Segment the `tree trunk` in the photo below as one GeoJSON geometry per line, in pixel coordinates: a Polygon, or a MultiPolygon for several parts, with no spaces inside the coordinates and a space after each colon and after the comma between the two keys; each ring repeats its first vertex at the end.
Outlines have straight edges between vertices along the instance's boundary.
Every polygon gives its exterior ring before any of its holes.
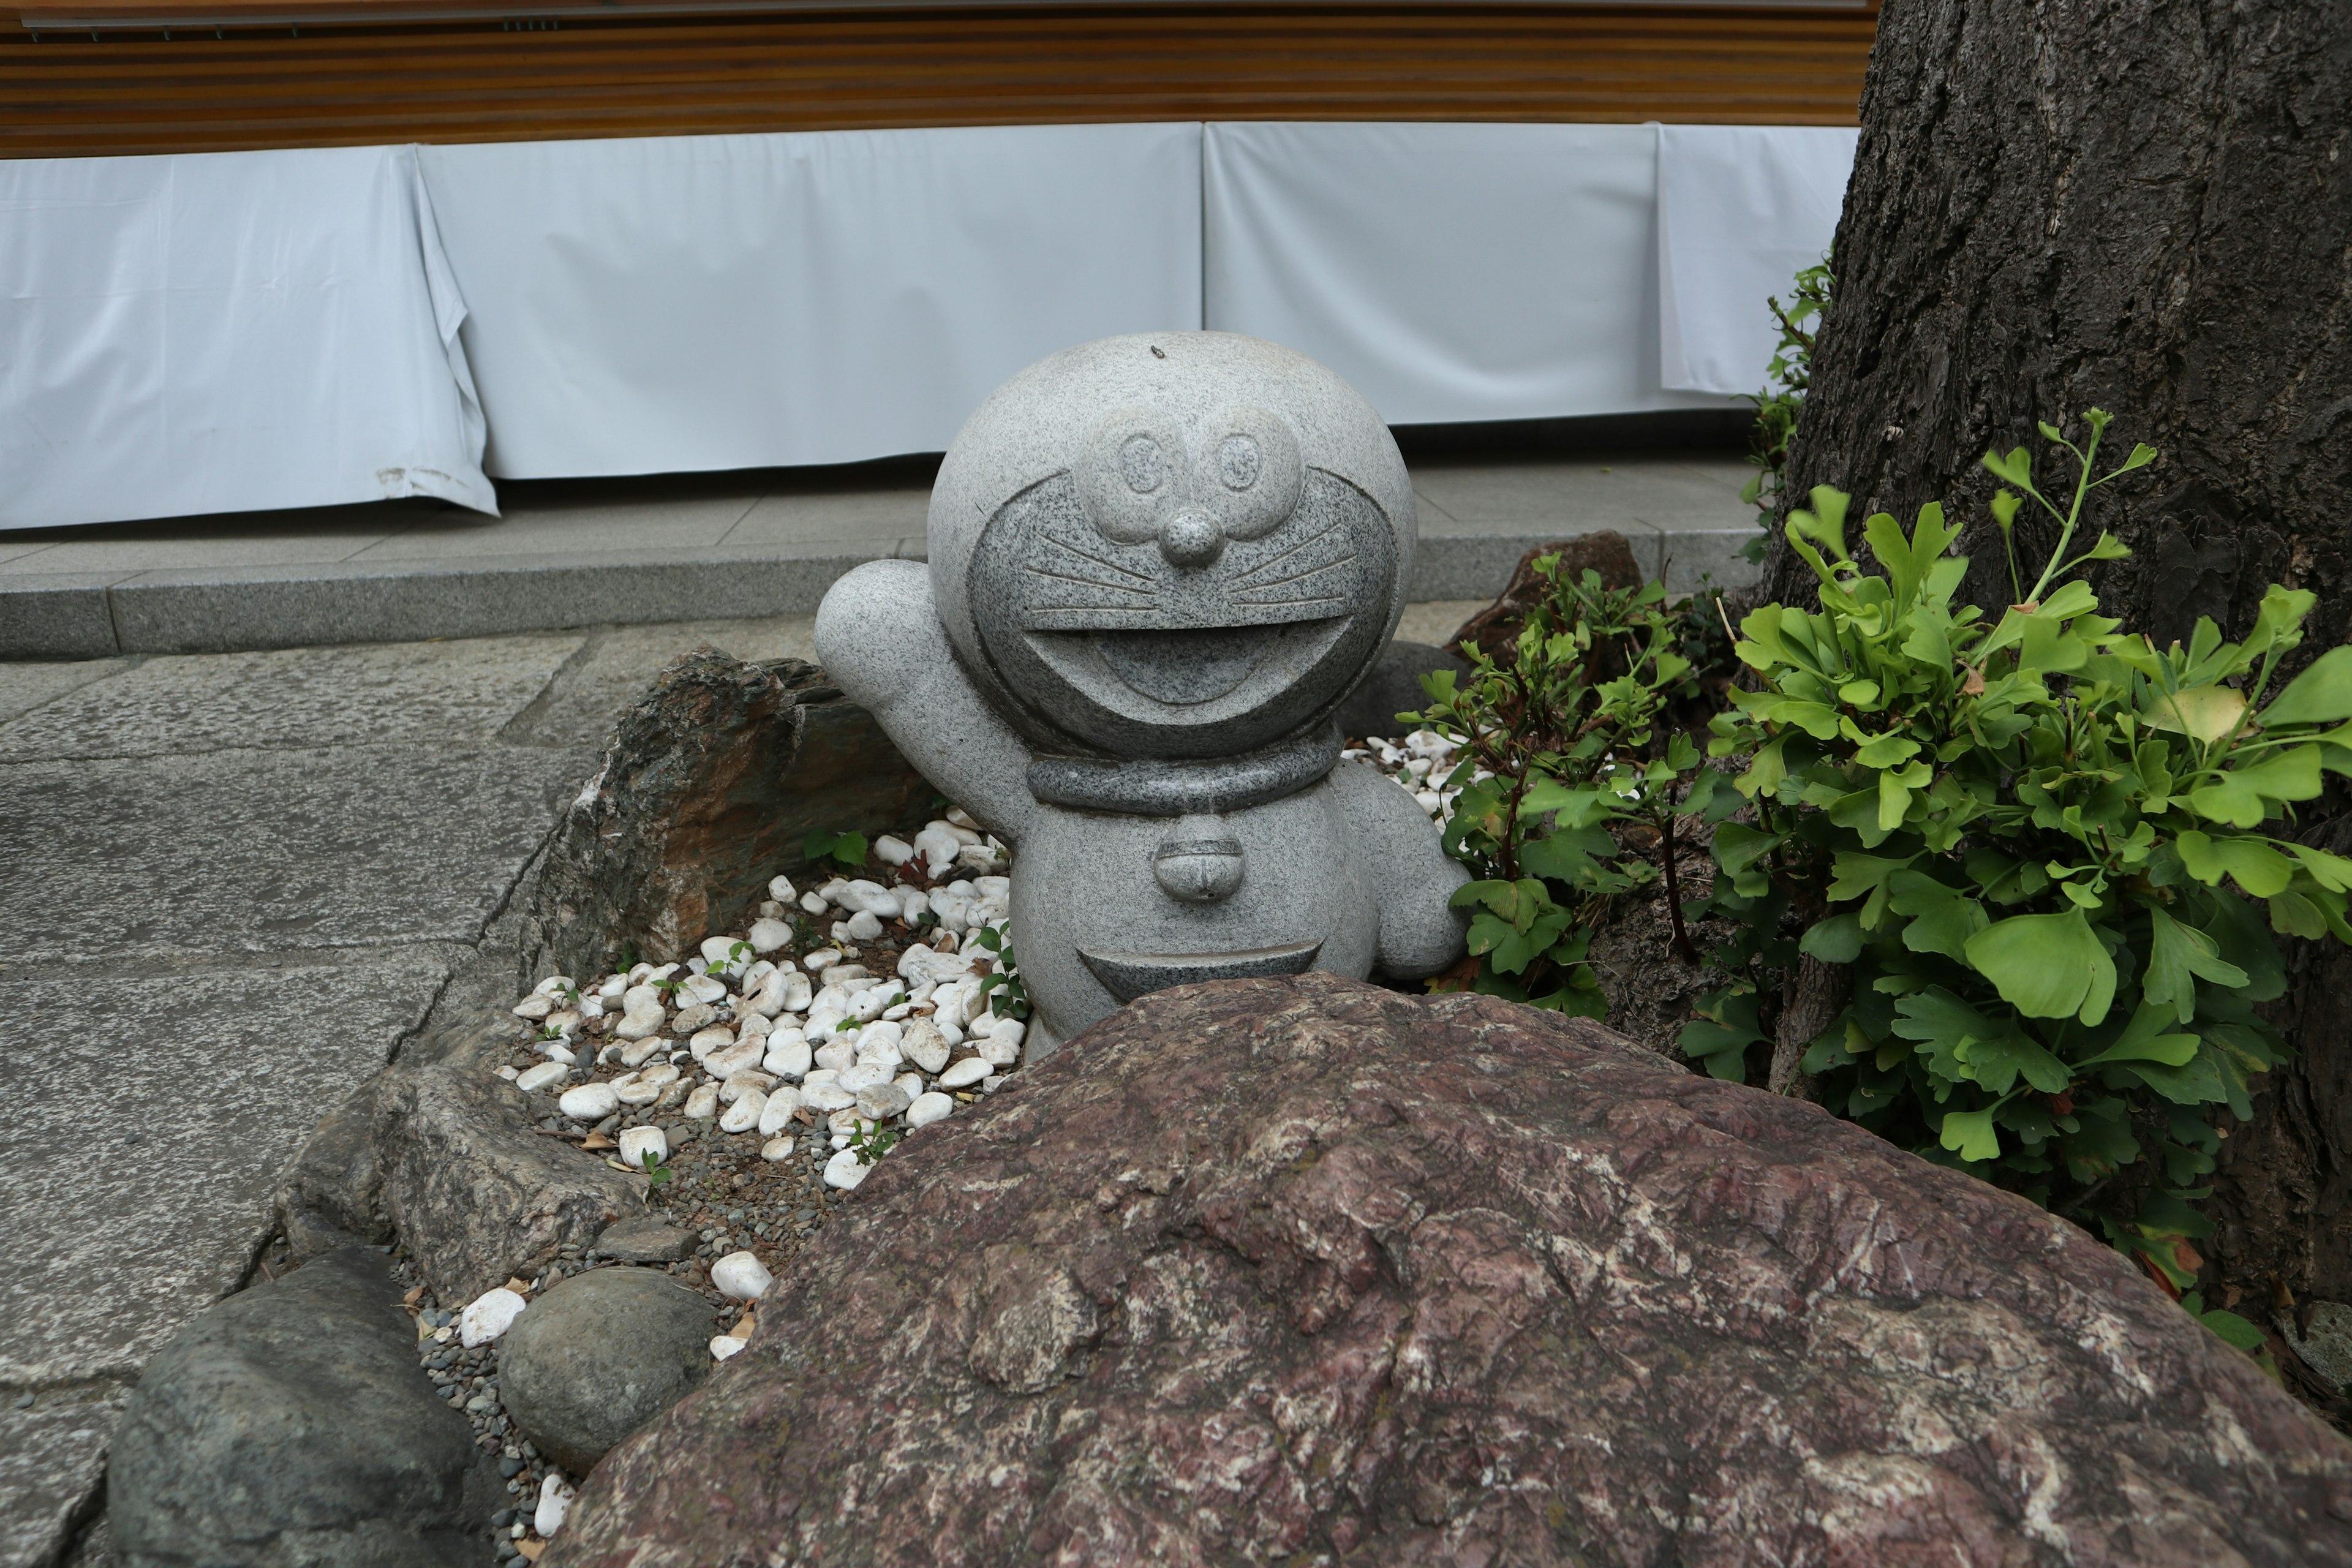
{"type": "MultiPolygon", "coordinates": [[[[2318,593],[2304,657],[2343,641],[2352,608],[2352,11],[2338,0],[1887,0],[1864,95],[1860,151],[1834,247],[1835,300],[1822,326],[1790,470],[1792,497],[1826,483],[1853,494],[1853,521],[1884,509],[1905,520],[1932,499],[1968,524],[1969,597],[1992,609],[2014,596],[1978,459],[1989,447],[2040,448],[2036,419],[2067,424],[2091,405],[2115,414],[2116,460],[2137,440],[2160,448],[2160,462],[2095,496],[2090,523],[2116,530],[2137,552],[2095,578],[2105,610],[2161,642],[2186,637],[2200,615],[2240,635],[2273,580],[2318,593]]],[[[2214,1205],[2224,1272],[2250,1289],[2276,1274],[2294,1290],[2352,1301],[2352,957],[2333,949],[2296,955],[2297,987],[2280,1010],[2302,1054],[2263,1085],[2255,1123],[2233,1130],[2214,1205]]],[[[1811,577],[1776,536],[1766,576],[1771,595],[1810,604],[1811,577]]],[[[2021,512],[2018,544],[2030,583],[2056,530],[2021,512]]],[[[2305,832],[2341,838],[2340,807],[2305,816],[2305,832]]],[[[2045,490],[2066,476],[2049,464],[2036,473],[2045,490]]]]}

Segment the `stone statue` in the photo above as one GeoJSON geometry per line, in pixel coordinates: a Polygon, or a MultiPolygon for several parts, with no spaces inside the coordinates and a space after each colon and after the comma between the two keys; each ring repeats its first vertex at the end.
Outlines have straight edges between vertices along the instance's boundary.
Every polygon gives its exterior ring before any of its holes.
{"type": "Polygon", "coordinates": [[[1051,355],[999,387],[961,430],[940,469],[929,509],[929,563],[871,562],[835,583],[820,608],[814,635],[824,668],[937,786],[1013,847],[1011,932],[1034,1012],[1027,1040],[1034,1058],[1144,993],[1191,981],[1302,973],[1432,974],[1462,955],[1464,929],[1447,901],[1466,873],[1443,853],[1436,827],[1408,794],[1365,765],[1341,762],[1334,711],[1389,641],[1403,606],[1415,542],[1414,500],[1402,457],[1375,410],[1329,370],[1286,348],[1235,334],[1172,332],[1112,337],[1051,355]]]}

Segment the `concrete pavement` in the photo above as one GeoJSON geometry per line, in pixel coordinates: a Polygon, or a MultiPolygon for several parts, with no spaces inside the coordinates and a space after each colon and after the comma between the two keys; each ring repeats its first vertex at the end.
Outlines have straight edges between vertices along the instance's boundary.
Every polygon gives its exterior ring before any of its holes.
{"type": "MultiPolygon", "coordinates": [[[[933,458],[907,458],[841,468],[502,483],[499,520],[422,501],[0,533],[0,658],[91,658],[121,654],[216,651],[478,636],[575,626],[811,613],[833,579],[866,559],[921,556],[933,458]]],[[[1747,578],[1737,551],[1753,535],[1753,513],[1737,497],[1751,468],[1740,458],[1704,449],[1650,449],[1555,455],[1431,454],[1412,462],[1423,539],[1411,595],[1418,601],[1492,597],[1528,547],[1567,534],[1614,527],[1634,540],[1637,556],[1677,592],[1696,587],[1703,573],[1723,584],[1747,578]]]]}

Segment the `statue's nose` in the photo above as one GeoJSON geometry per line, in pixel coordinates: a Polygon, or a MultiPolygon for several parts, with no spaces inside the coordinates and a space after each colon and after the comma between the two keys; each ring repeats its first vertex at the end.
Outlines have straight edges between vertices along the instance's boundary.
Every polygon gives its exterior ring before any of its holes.
{"type": "Polygon", "coordinates": [[[1215,562],[1225,543],[1224,534],[1215,519],[1204,511],[1190,508],[1179,511],[1160,529],[1159,545],[1163,557],[1171,564],[1182,569],[1197,569],[1215,562]]]}

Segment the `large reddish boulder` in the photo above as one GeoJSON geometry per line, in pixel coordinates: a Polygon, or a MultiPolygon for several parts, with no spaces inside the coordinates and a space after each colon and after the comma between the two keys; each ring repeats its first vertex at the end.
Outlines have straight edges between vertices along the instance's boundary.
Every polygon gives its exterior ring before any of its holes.
{"type": "Polygon", "coordinates": [[[2352,1563],[2352,1449],[2087,1235],[2014,1197],[1907,1155],[1808,1104],[1686,1074],[1592,1025],[1472,995],[1420,1000],[1318,974],[1162,992],[1104,1021],[979,1110],[914,1134],[858,1190],[806,1271],[778,1287],[749,1349],[598,1468],[542,1565],[1391,1563],[1493,1564],[2337,1564],[2352,1563]]]}

